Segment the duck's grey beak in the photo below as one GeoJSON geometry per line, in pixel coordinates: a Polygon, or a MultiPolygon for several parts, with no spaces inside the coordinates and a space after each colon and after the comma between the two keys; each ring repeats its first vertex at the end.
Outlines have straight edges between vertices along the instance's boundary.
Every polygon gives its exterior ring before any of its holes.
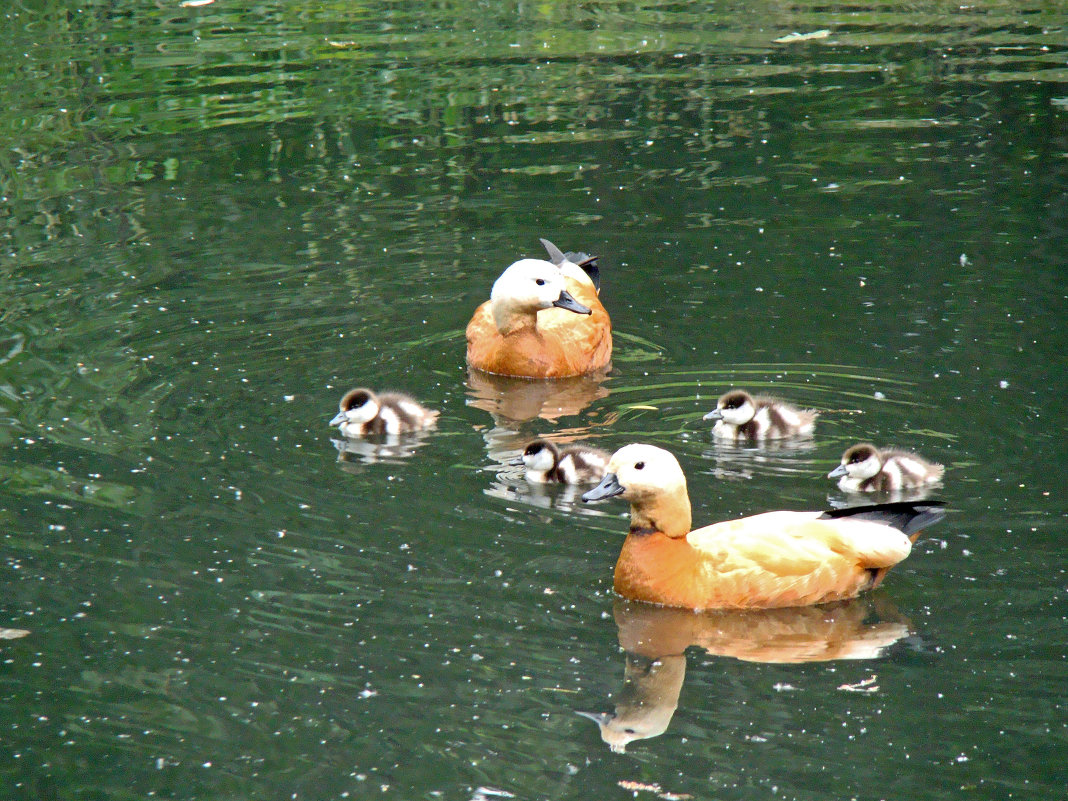
{"type": "Polygon", "coordinates": [[[329,423],[330,426],[337,426],[347,421],[347,417],[346,412],[340,411],[329,423]]]}
{"type": "Polygon", "coordinates": [[[575,713],[580,716],[593,721],[598,724],[599,727],[602,727],[613,720],[615,716],[610,713],[594,713],[576,710],[575,713]]]}
{"type": "Polygon", "coordinates": [[[846,465],[840,465],[827,474],[827,478],[836,478],[847,475],[846,465]]]}
{"type": "Polygon", "coordinates": [[[559,307],[570,311],[582,314],[592,314],[592,310],[578,302],[568,291],[562,290],[558,299],[553,302],[553,306],[559,307]]]}
{"type": "Polygon", "coordinates": [[[607,473],[596,487],[583,494],[581,499],[585,502],[597,501],[619,495],[625,492],[625,488],[618,482],[617,476],[613,473],[607,473]]]}
{"type": "Polygon", "coordinates": [[[523,456],[519,456],[508,461],[507,464],[511,466],[524,466],[525,462],[523,456]]]}
{"type": "Polygon", "coordinates": [[[717,408],[704,415],[703,420],[707,421],[710,420],[722,420],[722,415],[721,411],[717,408]]]}

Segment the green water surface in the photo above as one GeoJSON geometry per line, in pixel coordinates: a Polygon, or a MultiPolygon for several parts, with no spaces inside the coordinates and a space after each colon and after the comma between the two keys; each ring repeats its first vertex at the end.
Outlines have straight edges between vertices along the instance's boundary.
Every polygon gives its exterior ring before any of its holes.
{"type": "Polygon", "coordinates": [[[0,786],[4,799],[896,799],[1053,799],[1068,786],[1068,524],[1064,499],[1068,478],[1068,9],[1060,2],[605,2],[481,3],[94,0],[77,4],[23,0],[0,10],[0,702],[0,786]],[[869,598],[806,618],[680,618],[618,603],[610,576],[627,524],[624,504],[581,505],[573,493],[535,490],[509,462],[534,434],[616,447],[642,440],[674,451],[687,473],[696,524],[778,508],[817,509],[848,500],[825,475],[853,441],[908,446],[945,465],[948,515],[869,598]],[[603,300],[615,323],[615,369],[606,380],[502,386],[465,370],[463,328],[499,273],[516,258],[543,255],[537,237],[602,256],[603,300]],[[823,412],[815,438],[784,450],[717,447],[701,417],[731,385],[777,394],[823,412]],[[407,391],[443,413],[436,432],[400,447],[358,442],[339,453],[327,424],[343,391],[358,385],[407,391]],[[642,736],[613,752],[580,711],[638,715],[642,736]],[[795,661],[761,648],[800,629],[837,644],[795,661]],[[639,627],[661,652],[636,654],[627,637],[639,627]]]}

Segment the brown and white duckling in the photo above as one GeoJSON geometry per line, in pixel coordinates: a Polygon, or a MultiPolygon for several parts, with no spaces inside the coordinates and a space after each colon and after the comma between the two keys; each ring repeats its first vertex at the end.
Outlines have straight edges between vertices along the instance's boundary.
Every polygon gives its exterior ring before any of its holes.
{"type": "Polygon", "coordinates": [[[712,432],[717,437],[730,440],[747,439],[755,441],[770,439],[778,439],[812,434],[819,412],[812,410],[800,410],[780,400],[766,396],[754,396],[743,390],[731,390],[721,396],[717,403],[717,408],[704,416],[703,420],[717,420],[712,432]]]}
{"type": "Polygon", "coordinates": [[[914,453],[897,449],[880,450],[868,442],[852,446],[845,451],[841,459],[841,464],[828,474],[828,478],[839,478],[838,487],[847,492],[895,491],[917,488],[936,483],[941,480],[945,470],[942,465],[930,462],[914,453]]]}
{"type": "Polygon", "coordinates": [[[434,425],[440,413],[435,410],[428,410],[412,398],[400,393],[385,393],[378,395],[366,388],[357,388],[346,393],[340,401],[338,414],[330,421],[330,426],[337,426],[342,436],[355,438],[367,435],[395,435],[427,429],[434,425]]]}
{"type": "Polygon", "coordinates": [[[532,441],[526,446],[521,459],[526,468],[526,477],[529,482],[542,484],[551,483],[578,484],[599,482],[604,475],[610,456],[606,451],[586,446],[570,446],[562,449],[550,441],[542,439],[532,441]]]}

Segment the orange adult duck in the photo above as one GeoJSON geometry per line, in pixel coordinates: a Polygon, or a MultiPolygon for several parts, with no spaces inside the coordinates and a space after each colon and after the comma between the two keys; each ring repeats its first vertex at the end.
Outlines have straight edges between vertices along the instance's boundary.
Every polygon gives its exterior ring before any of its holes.
{"type": "Polygon", "coordinates": [[[615,568],[614,587],[618,594],[629,599],[696,609],[731,608],[768,608],[810,605],[851,598],[879,584],[885,571],[908,556],[912,544],[909,535],[945,516],[940,503],[892,503],[822,512],[774,511],[691,530],[691,510],[684,473],[673,455],[656,446],[632,443],[615,452],[599,485],[582,496],[585,502],[620,496],[631,502],[631,526],[615,568]]]}
{"type": "MultiPolygon", "coordinates": [[[[610,365],[612,346],[610,318],[600,302],[593,280],[576,264],[564,258],[559,264],[537,259],[523,259],[512,264],[494,283],[490,299],[476,310],[466,329],[468,363],[473,367],[490,373],[527,378],[559,378],[583,375],[607,369],[610,365]]],[[[553,247],[549,253],[560,253],[553,247]]]]}

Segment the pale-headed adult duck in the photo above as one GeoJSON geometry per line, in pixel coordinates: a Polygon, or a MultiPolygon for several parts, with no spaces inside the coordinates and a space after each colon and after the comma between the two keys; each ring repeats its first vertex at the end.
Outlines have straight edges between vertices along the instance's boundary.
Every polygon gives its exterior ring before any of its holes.
{"type": "Polygon", "coordinates": [[[619,595],[629,599],[696,609],[731,608],[768,608],[810,605],[851,598],[879,583],[885,571],[908,556],[912,545],[909,535],[945,516],[939,503],[893,503],[820,512],[774,511],[691,530],[691,510],[684,473],[672,453],[654,446],[634,443],[615,452],[599,485],[582,496],[585,502],[620,496],[631,503],[631,526],[615,567],[614,588],[619,595]]]}

